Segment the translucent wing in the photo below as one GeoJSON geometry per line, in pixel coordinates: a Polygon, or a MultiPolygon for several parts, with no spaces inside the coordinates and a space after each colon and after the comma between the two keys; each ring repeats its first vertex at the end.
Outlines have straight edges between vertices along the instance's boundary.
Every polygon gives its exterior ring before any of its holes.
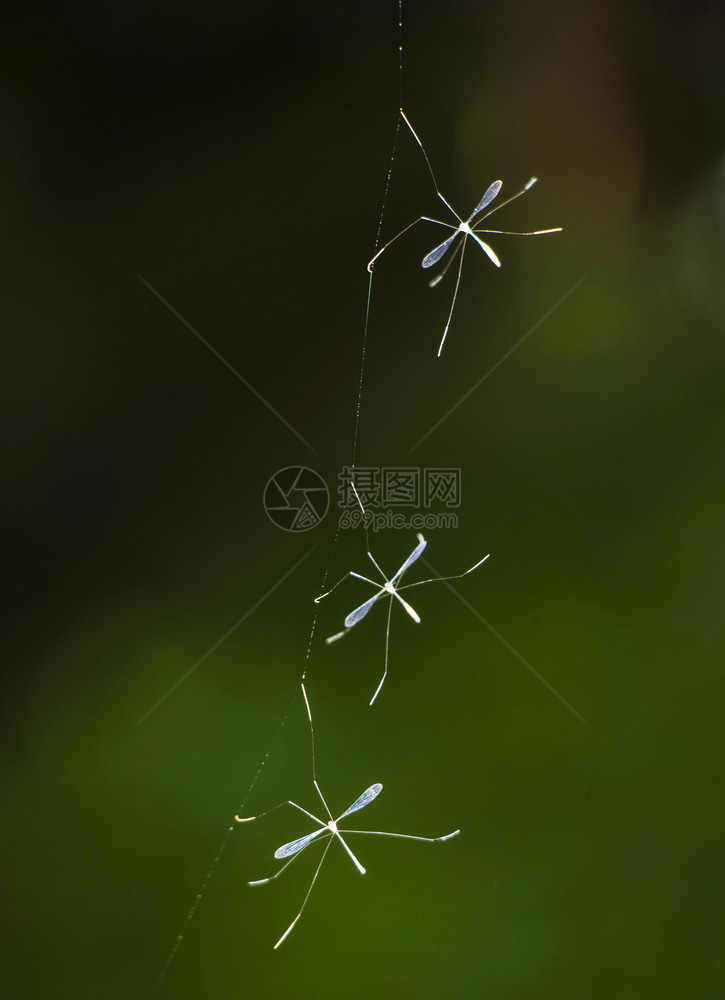
{"type": "Polygon", "coordinates": [[[470,224],[474,217],[490,204],[500,191],[502,186],[502,181],[498,180],[491,184],[483,196],[481,200],[472,213],[468,221],[470,224]]]}
{"type": "Polygon", "coordinates": [[[446,252],[459,234],[460,230],[456,230],[453,235],[448,238],[424,257],[422,263],[422,268],[429,268],[438,262],[446,252]]]}
{"type": "Polygon", "coordinates": [[[420,556],[426,547],[427,543],[421,533],[418,534],[419,543],[392,578],[391,583],[393,583],[400,579],[407,570],[420,556]]]}
{"type": "Polygon", "coordinates": [[[325,827],[317,830],[312,833],[284,845],[277,849],[274,854],[275,859],[281,859],[289,857],[298,853],[302,850],[313,840],[321,834],[326,832],[330,833],[329,828],[325,827]]]}
{"type": "Polygon", "coordinates": [[[383,786],[379,783],[375,783],[363,792],[353,804],[340,816],[336,822],[338,822],[348,815],[360,810],[366,806],[378,796],[381,791],[383,786]]]}
{"type": "Polygon", "coordinates": [[[366,616],[374,604],[386,591],[382,589],[357,608],[346,617],[344,623],[346,628],[351,628],[366,616]]]}

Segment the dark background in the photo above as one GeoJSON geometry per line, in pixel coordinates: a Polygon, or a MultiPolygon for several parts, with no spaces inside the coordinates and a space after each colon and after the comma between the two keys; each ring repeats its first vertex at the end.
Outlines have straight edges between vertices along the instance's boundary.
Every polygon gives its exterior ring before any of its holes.
{"type": "MultiPolygon", "coordinates": [[[[471,246],[444,357],[435,357],[454,283],[428,290],[419,260],[440,238],[436,227],[419,225],[381,259],[374,282],[358,444],[360,465],[460,466],[464,485],[458,531],[428,531],[430,561],[440,573],[458,572],[490,550],[491,560],[457,590],[589,723],[583,724],[443,586],[416,591],[419,628],[394,608],[389,679],[374,710],[366,707],[383,665],[384,609],[329,649],[322,642],[367,590],[353,580],[321,606],[308,669],[321,783],[337,815],[373,780],[386,785],[359,825],[432,836],[461,827],[461,837],[442,846],[358,837],[354,848],[369,871],[362,879],[341,850],[332,850],[303,918],[278,953],[271,947],[297,911],[316,860],[306,855],[275,884],[251,890],[245,883],[274,871],[273,849],[309,828],[291,809],[233,831],[191,923],[184,919],[261,764],[246,810],[258,812],[288,796],[317,812],[299,684],[321,579],[367,565],[360,533],[334,534],[334,515],[308,534],[287,535],[267,521],[260,498],[268,477],[288,464],[310,464],[331,483],[352,452],[367,281],[398,112],[396,3],[231,3],[26,6],[4,16],[1,61],[2,300],[4,320],[6,612],[3,682],[3,985],[10,997],[148,997],[179,932],[185,934],[161,992],[173,998],[274,997],[705,998],[722,996],[722,640],[725,198],[723,5],[633,2],[409,3],[405,10],[404,100],[448,198],[465,215],[496,176],[510,193],[536,172],[540,184],[499,217],[503,228],[565,227],[541,239],[492,238],[502,270],[471,246]],[[410,456],[407,449],[585,274],[585,283],[410,456]],[[138,279],[140,273],[316,449],[308,451],[138,279]],[[136,721],[314,546],[314,551],[142,725],[136,721]]],[[[420,151],[401,130],[382,228],[386,239],[420,213],[440,215],[420,151]]],[[[413,533],[388,531],[371,542],[390,573],[412,549],[413,533]]]]}

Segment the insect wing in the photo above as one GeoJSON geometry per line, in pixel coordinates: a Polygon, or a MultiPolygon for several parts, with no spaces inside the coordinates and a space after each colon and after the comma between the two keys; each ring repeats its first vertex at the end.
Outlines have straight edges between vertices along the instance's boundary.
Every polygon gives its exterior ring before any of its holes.
{"type": "Polygon", "coordinates": [[[392,579],[393,583],[399,580],[407,570],[420,556],[426,547],[427,543],[422,534],[418,534],[419,542],[417,546],[395,574],[392,579]]]}
{"type": "Polygon", "coordinates": [[[346,628],[351,628],[366,616],[374,604],[386,591],[382,588],[380,591],[357,608],[346,617],[344,623],[346,628]]]}
{"type": "Polygon", "coordinates": [[[476,216],[493,201],[500,191],[502,186],[502,181],[498,180],[491,184],[474,210],[468,220],[470,225],[475,216],[476,216]]]}
{"type": "Polygon", "coordinates": [[[340,816],[336,822],[338,822],[350,814],[360,810],[366,806],[378,796],[381,791],[383,786],[379,783],[375,783],[363,792],[353,804],[340,816]]]}
{"type": "Polygon", "coordinates": [[[456,230],[453,235],[448,238],[441,244],[435,248],[423,258],[422,265],[423,268],[429,268],[438,262],[447,251],[453,242],[459,234],[460,230],[456,230]]]}
{"type": "Polygon", "coordinates": [[[277,859],[283,859],[296,854],[303,850],[309,843],[321,834],[327,831],[327,826],[303,837],[288,843],[282,846],[275,851],[274,856],[277,859]]]}

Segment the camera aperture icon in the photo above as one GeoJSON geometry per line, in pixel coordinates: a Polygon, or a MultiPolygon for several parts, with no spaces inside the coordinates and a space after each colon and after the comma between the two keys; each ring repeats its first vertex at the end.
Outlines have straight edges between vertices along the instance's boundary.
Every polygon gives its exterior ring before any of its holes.
{"type": "Polygon", "coordinates": [[[263,501],[266,513],[272,522],[283,530],[291,532],[303,532],[311,529],[321,522],[326,514],[330,503],[329,491],[325,482],[318,473],[304,466],[291,466],[277,472],[270,478],[265,487],[263,501]]]}

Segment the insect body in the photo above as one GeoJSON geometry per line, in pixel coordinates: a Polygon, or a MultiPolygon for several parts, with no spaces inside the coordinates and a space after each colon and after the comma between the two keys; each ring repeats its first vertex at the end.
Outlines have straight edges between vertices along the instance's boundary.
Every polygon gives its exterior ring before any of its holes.
{"type": "Polygon", "coordinates": [[[283,845],[274,852],[274,858],[287,861],[273,876],[249,882],[250,887],[264,885],[278,878],[311,843],[326,839],[327,843],[313,876],[298,914],[274,946],[276,950],[289,935],[301,916],[333,841],[338,840],[361,874],[365,874],[366,870],[352,851],[342,834],[361,834],[419,841],[431,843],[447,841],[458,835],[460,829],[439,837],[426,837],[386,831],[358,830],[341,830],[339,825],[343,819],[369,805],[382,791],[382,783],[376,783],[368,787],[337,819],[333,818],[316,778],[316,768],[314,754],[314,735],[311,712],[304,684],[301,685],[310,724],[313,753],[313,783],[329,819],[325,821],[296,803],[289,800],[253,817],[234,816],[238,823],[250,822],[274,811],[284,805],[290,805],[308,817],[318,825],[318,829],[283,845]]]}
{"type": "Polygon", "coordinates": [[[461,241],[441,272],[428,283],[433,288],[442,280],[459,252],[460,256],[455,288],[446,324],[438,350],[440,357],[452,318],[461,278],[466,243],[470,237],[478,244],[496,267],[501,268],[501,261],[490,245],[480,238],[480,234],[531,236],[547,234],[561,231],[561,227],[527,232],[516,232],[485,229],[480,226],[488,217],[508,204],[530,189],[538,179],[533,176],[521,190],[489,210],[485,211],[501,191],[503,181],[497,180],[491,184],[469,217],[465,220],[459,216],[439,189],[429,159],[417,134],[401,108],[401,114],[424,156],[438,197],[457,221],[457,225],[427,216],[421,216],[402,230],[379,250],[367,266],[370,271],[378,257],[398,238],[419,222],[424,221],[433,223],[451,230],[451,234],[423,258],[422,267],[427,269],[439,262],[461,235],[461,241]]]}
{"type": "Polygon", "coordinates": [[[402,586],[401,581],[407,570],[419,559],[428,544],[422,534],[418,533],[418,544],[393,576],[388,579],[371,552],[366,552],[382,579],[382,584],[351,570],[329,591],[317,597],[314,601],[319,602],[348,577],[361,580],[376,588],[376,593],[348,614],[344,621],[344,629],[326,639],[326,643],[330,644],[342,638],[369,613],[378,600],[388,595],[389,599],[388,617],[387,619],[384,672],[369,705],[374,703],[385,681],[388,669],[389,636],[393,599],[397,599],[414,622],[420,623],[420,617],[413,607],[401,596],[400,591],[432,582],[460,578],[472,572],[487,559],[487,555],[463,573],[445,577],[435,577],[402,586]]]}

